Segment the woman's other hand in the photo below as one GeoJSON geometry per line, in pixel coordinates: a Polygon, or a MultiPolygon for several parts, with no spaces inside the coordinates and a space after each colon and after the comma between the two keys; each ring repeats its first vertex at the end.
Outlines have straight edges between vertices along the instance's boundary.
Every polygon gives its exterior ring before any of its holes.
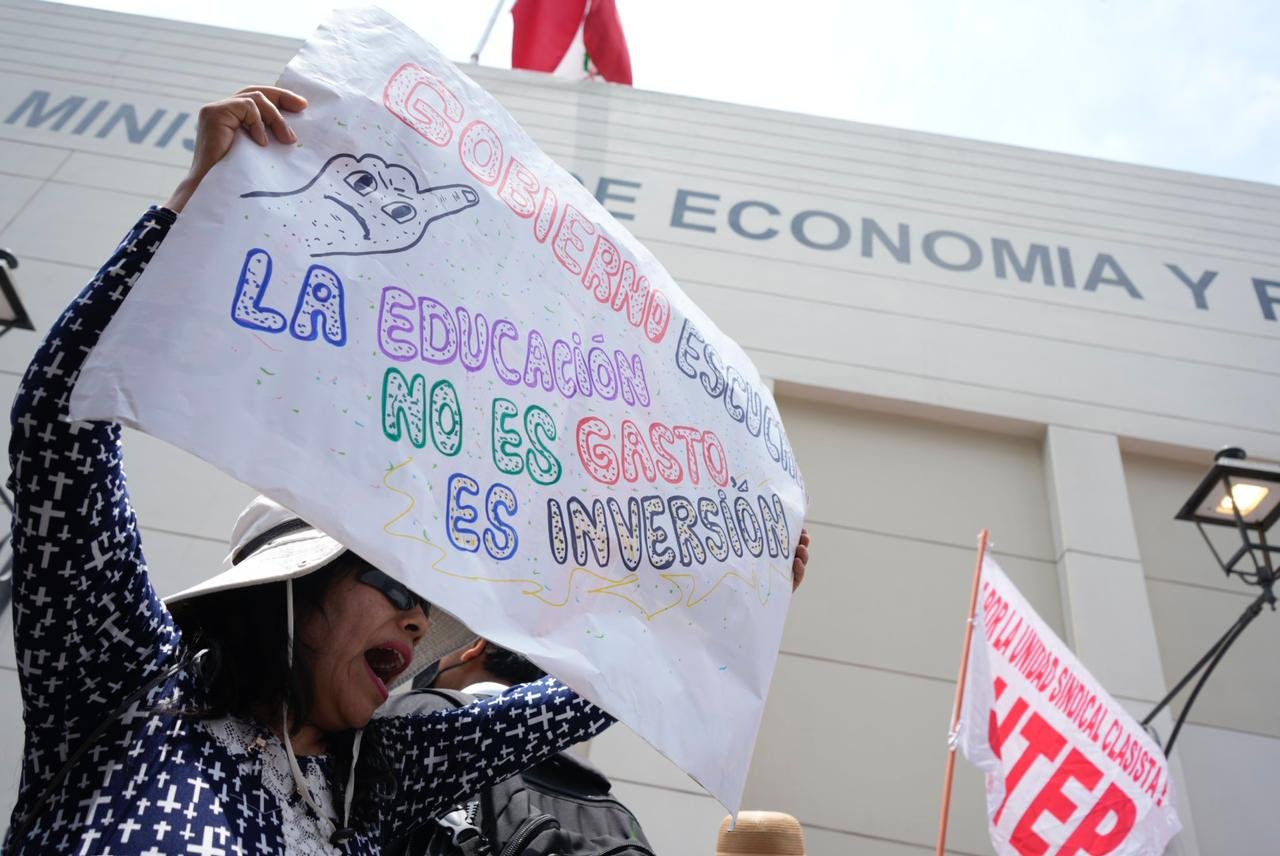
{"type": "Polygon", "coordinates": [[[809,553],[810,536],[806,529],[802,529],[800,538],[794,554],[792,571],[793,593],[804,580],[809,553]]]}
{"type": "Polygon", "coordinates": [[[307,99],[291,91],[271,86],[250,86],[237,92],[233,97],[205,104],[199,112],[193,159],[189,172],[165,204],[166,208],[179,213],[210,169],[227,154],[241,129],[260,146],[269,146],[270,133],[281,143],[293,145],[298,139],[284,118],[284,113],[299,112],[307,106],[307,99]]]}

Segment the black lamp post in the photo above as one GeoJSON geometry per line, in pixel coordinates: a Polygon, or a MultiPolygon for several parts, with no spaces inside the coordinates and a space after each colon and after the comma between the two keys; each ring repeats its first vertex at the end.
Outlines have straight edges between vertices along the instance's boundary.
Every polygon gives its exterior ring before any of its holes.
{"type": "MultiPolygon", "coordinates": [[[[9,276],[9,270],[14,269],[18,266],[18,259],[7,250],[0,249],[0,337],[14,328],[30,330],[35,329],[28,314],[25,309],[9,276]]],[[[12,554],[8,547],[9,534],[6,532],[0,540],[0,580],[0,612],[7,608],[11,594],[12,554]]],[[[0,498],[12,514],[12,505],[4,489],[0,486],[0,498]]]]}
{"type": "Polygon", "coordinates": [[[17,258],[7,250],[0,249],[0,336],[15,328],[30,330],[35,329],[25,309],[9,276],[9,270],[14,269],[18,266],[17,258]]]}
{"type": "MultiPolygon", "coordinates": [[[[0,249],[0,337],[14,328],[31,330],[35,328],[18,295],[15,287],[9,276],[9,270],[14,269],[18,266],[18,259],[7,250],[0,249]]],[[[0,539],[0,614],[8,606],[11,594],[12,578],[12,554],[8,544],[10,534],[6,531],[0,539]]],[[[11,514],[13,509],[7,493],[0,486],[0,498],[11,514]]]]}
{"type": "Polygon", "coordinates": [[[1227,577],[1234,575],[1262,590],[1228,630],[1156,706],[1141,724],[1145,727],[1196,675],[1201,675],[1177,719],[1164,750],[1168,756],[1192,705],[1215,668],[1234,642],[1267,604],[1275,611],[1277,598],[1273,588],[1280,577],[1280,545],[1267,543],[1267,532],[1280,518],[1280,467],[1247,462],[1245,450],[1231,446],[1217,453],[1214,465],[1174,518],[1193,521],[1227,577]],[[1225,559],[1210,539],[1205,526],[1231,527],[1237,531],[1241,543],[1225,559]]]}

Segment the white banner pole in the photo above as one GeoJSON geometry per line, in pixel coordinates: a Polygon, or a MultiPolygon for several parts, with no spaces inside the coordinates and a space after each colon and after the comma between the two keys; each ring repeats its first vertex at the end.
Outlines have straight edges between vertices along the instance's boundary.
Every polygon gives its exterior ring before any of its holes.
{"type": "Polygon", "coordinates": [[[499,14],[507,1],[505,0],[498,0],[493,11],[479,43],[470,57],[470,61],[474,64],[479,64],[480,55],[486,44],[490,36],[499,14]]]}
{"type": "Polygon", "coordinates": [[[950,723],[947,758],[936,852],[937,856],[944,856],[949,817],[949,812],[956,756],[956,745],[950,736],[955,734],[961,712],[974,624],[973,623],[980,583],[981,573],[989,538],[989,531],[984,529],[980,532],[977,559],[974,573],[961,661],[952,716],[950,723]]]}

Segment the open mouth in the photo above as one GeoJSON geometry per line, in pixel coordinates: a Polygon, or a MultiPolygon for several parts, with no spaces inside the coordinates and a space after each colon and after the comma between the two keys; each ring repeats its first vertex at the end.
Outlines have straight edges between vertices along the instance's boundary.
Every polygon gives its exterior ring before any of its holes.
{"type": "Polygon", "coordinates": [[[372,647],[364,652],[364,658],[371,675],[384,698],[389,694],[388,686],[409,666],[409,654],[398,646],[388,646],[372,647]]]}

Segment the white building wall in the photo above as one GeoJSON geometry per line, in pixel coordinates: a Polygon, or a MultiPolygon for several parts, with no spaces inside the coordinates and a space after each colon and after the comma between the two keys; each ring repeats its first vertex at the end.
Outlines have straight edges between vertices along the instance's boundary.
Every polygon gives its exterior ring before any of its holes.
{"type": "MultiPolygon", "coordinates": [[[[1170,518],[1220,444],[1243,444],[1255,457],[1280,459],[1280,404],[1270,395],[1280,368],[1280,274],[1280,189],[837,121],[480,68],[471,70],[550,154],[581,177],[775,382],[781,409],[813,495],[814,564],[791,616],[748,787],[748,807],[786,809],[805,822],[810,854],[916,854],[932,851],[948,716],[977,530],[990,527],[1001,563],[1041,613],[1134,713],[1142,714],[1244,607],[1243,587],[1216,578],[1198,535],[1170,518]],[[1215,271],[1199,302],[1171,265],[1195,282],[1215,271]],[[1110,494],[1096,514],[1090,489],[1105,485],[1110,494]]],[[[0,244],[19,254],[18,286],[38,326],[45,329],[147,203],[163,199],[185,170],[194,109],[249,82],[274,80],[297,41],[23,0],[0,0],[0,244]],[[108,122],[128,106],[137,128],[108,122]]],[[[1265,612],[1215,675],[1178,744],[1189,830],[1176,844],[1177,853],[1269,853],[1274,839],[1263,801],[1277,789],[1280,683],[1267,665],[1280,625],[1265,612]]],[[[127,440],[128,468],[158,589],[175,591],[221,560],[224,535],[250,491],[182,453],[132,433],[127,440]]],[[[721,811],[693,782],[620,727],[594,742],[589,753],[613,778],[664,854],[711,854],[721,811]]],[[[987,853],[979,777],[961,764],[954,803],[952,853],[987,853]]],[[[0,770],[16,770],[21,728],[7,614],[0,643],[0,770]]],[[[16,331],[0,339],[0,397],[10,397],[38,336],[16,331]]],[[[17,782],[0,774],[0,811],[7,815],[17,782]]]]}
{"type": "MultiPolygon", "coordinates": [[[[783,397],[779,405],[806,476],[812,502],[808,524],[823,557],[793,606],[746,794],[746,805],[789,811],[831,842],[813,853],[888,853],[932,850],[945,754],[945,742],[979,531],[987,520],[1000,519],[994,550],[1001,563],[1045,620],[1061,633],[1061,617],[1039,440],[783,397]]],[[[986,852],[983,788],[976,770],[960,766],[950,843],[962,852],[986,852]]]]}

